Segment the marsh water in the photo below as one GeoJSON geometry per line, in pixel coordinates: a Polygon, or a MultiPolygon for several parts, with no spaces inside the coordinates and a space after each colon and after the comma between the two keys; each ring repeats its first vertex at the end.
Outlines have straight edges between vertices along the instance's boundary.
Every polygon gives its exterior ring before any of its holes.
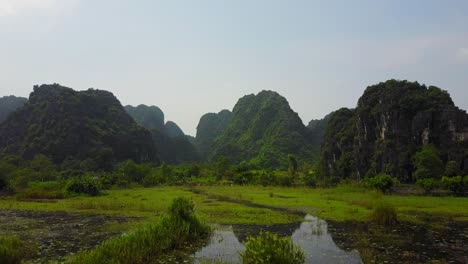
{"type": "Polygon", "coordinates": [[[346,263],[351,264],[363,262],[357,250],[351,250],[347,251],[342,249],[336,245],[328,231],[327,222],[311,215],[306,215],[303,223],[291,225],[281,225],[267,226],[260,228],[247,225],[221,226],[217,227],[212,236],[209,244],[204,247],[194,254],[193,257],[195,263],[207,262],[240,263],[240,255],[245,249],[242,243],[248,235],[253,235],[262,231],[271,231],[283,235],[290,235],[294,243],[298,244],[304,251],[306,259],[306,263],[346,263]]]}
{"type": "Polygon", "coordinates": [[[468,254],[467,241],[468,235],[466,227],[460,227],[442,232],[432,231],[420,226],[399,225],[398,227],[386,228],[370,227],[362,223],[328,223],[324,220],[307,214],[302,223],[292,224],[263,226],[253,225],[223,225],[217,226],[208,243],[191,256],[191,260],[195,263],[240,263],[240,255],[245,249],[243,245],[248,236],[256,236],[262,231],[270,231],[290,238],[305,251],[306,263],[425,263],[431,262],[440,263],[468,263],[468,254]]]}

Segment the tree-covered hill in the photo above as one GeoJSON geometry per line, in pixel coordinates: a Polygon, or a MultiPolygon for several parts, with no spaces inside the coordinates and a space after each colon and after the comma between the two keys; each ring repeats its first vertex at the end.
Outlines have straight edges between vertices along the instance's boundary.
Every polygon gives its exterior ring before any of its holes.
{"type": "Polygon", "coordinates": [[[0,123],[1,123],[6,120],[9,115],[16,110],[21,107],[27,102],[27,98],[12,96],[6,96],[0,98],[0,123]]]}
{"type": "Polygon", "coordinates": [[[390,80],[367,88],[358,102],[356,110],[342,109],[332,114],[327,127],[321,155],[320,174],[328,177],[333,176],[341,178],[355,178],[360,179],[380,173],[385,173],[398,178],[404,182],[412,182],[416,180],[415,171],[419,168],[415,160],[417,152],[429,150],[424,146],[434,146],[433,155],[444,165],[448,163],[455,164],[456,169],[468,175],[468,114],[455,106],[449,94],[445,91],[433,86],[427,87],[414,82],[390,80]]]}
{"type": "Polygon", "coordinates": [[[216,159],[222,156],[227,157],[231,162],[236,163],[243,161],[248,161],[255,165],[263,167],[286,167],[288,162],[288,154],[293,154],[301,161],[306,161],[310,162],[313,160],[315,151],[310,139],[310,132],[304,125],[298,115],[290,107],[286,99],[277,93],[272,91],[263,91],[255,95],[251,94],[243,97],[238,101],[233,110],[232,115],[225,130],[220,136],[216,138],[213,149],[210,155],[210,159],[216,159]]]}
{"type": "Polygon", "coordinates": [[[156,106],[148,106],[143,104],[136,107],[129,105],[125,106],[125,109],[130,116],[132,116],[135,121],[142,126],[148,129],[163,129],[165,120],[164,114],[162,110],[156,106]]]}
{"type": "Polygon", "coordinates": [[[153,162],[158,161],[155,148],[149,131],[139,126],[126,112],[116,97],[111,93],[106,91],[90,89],[85,91],[77,91],[57,84],[35,86],[27,103],[11,115],[5,122],[0,125],[0,149],[2,154],[13,154],[20,155],[27,159],[31,159],[38,154],[44,154],[57,163],[72,159],[77,160],[89,160],[102,168],[116,161],[132,159],[138,162],[153,162]]]}
{"type": "Polygon", "coordinates": [[[215,139],[223,134],[232,116],[232,112],[228,110],[223,110],[218,113],[207,113],[201,117],[197,127],[197,132],[195,140],[197,148],[202,158],[206,158],[211,152],[214,146],[215,139]]]}
{"type": "Polygon", "coordinates": [[[133,117],[136,122],[151,131],[152,138],[156,147],[158,156],[160,160],[170,164],[176,164],[186,162],[199,161],[199,156],[197,150],[177,124],[175,122],[169,121],[165,122],[164,112],[156,106],[152,106],[140,105],[136,107],[128,105],[125,108],[129,115],[133,117]]]}

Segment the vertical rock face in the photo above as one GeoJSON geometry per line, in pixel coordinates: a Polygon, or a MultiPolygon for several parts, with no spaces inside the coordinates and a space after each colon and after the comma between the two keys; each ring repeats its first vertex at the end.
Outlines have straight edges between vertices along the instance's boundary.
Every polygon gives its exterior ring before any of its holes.
{"type": "Polygon", "coordinates": [[[0,98],[0,123],[1,123],[6,120],[9,115],[24,105],[27,101],[27,99],[25,98],[13,96],[6,96],[0,98]]]}
{"type": "Polygon", "coordinates": [[[31,94],[28,102],[0,125],[0,150],[4,153],[21,155],[29,160],[37,154],[45,154],[58,163],[67,158],[72,158],[80,160],[89,159],[97,160],[102,159],[118,161],[130,159],[140,162],[157,161],[156,152],[149,131],[137,125],[134,121],[125,111],[123,107],[111,92],[91,89],[79,92],[69,88],[56,84],[36,86],[31,94]]]}
{"type": "Polygon", "coordinates": [[[215,139],[223,134],[232,116],[232,112],[228,110],[223,110],[218,113],[208,113],[202,116],[197,127],[197,132],[195,140],[197,148],[202,158],[206,158],[211,152],[213,148],[215,143],[215,139]]]}
{"type": "Polygon", "coordinates": [[[425,145],[430,144],[434,145],[439,151],[441,158],[444,162],[455,160],[462,170],[468,173],[466,158],[468,147],[466,132],[468,128],[468,114],[455,106],[448,93],[436,87],[429,87],[405,81],[388,80],[387,82],[368,87],[359,101],[355,110],[344,110],[334,113],[328,126],[322,151],[322,161],[321,165],[324,174],[329,176],[361,178],[381,172],[387,173],[397,177],[403,181],[412,181],[413,165],[413,155],[425,145]],[[339,120],[341,124],[336,124],[339,120]]]}

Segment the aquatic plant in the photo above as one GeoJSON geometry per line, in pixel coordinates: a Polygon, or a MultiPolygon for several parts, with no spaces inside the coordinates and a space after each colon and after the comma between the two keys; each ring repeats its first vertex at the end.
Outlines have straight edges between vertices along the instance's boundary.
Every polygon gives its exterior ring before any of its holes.
{"type": "Polygon", "coordinates": [[[385,225],[388,226],[396,223],[397,221],[397,213],[395,207],[391,204],[383,200],[379,200],[374,204],[373,209],[371,216],[371,220],[376,223],[381,225],[385,225]]]}
{"type": "Polygon", "coordinates": [[[305,258],[303,250],[295,245],[289,237],[281,238],[276,234],[269,232],[263,232],[257,237],[248,237],[245,246],[245,252],[241,254],[242,262],[245,264],[271,263],[296,264],[305,263],[305,258]]]}
{"type": "Polygon", "coordinates": [[[22,262],[24,255],[22,248],[23,247],[22,243],[19,238],[13,237],[0,237],[0,263],[9,264],[18,264],[22,262]]]}

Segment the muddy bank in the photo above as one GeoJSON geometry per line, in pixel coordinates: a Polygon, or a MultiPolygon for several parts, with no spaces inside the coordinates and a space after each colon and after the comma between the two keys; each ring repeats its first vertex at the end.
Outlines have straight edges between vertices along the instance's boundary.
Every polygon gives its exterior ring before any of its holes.
{"type": "Polygon", "coordinates": [[[121,224],[130,221],[134,221],[138,219],[132,218],[116,216],[71,214],[66,212],[52,212],[38,211],[16,210],[6,210],[0,209],[0,228],[2,235],[12,235],[18,237],[33,248],[36,253],[36,257],[31,262],[42,263],[49,260],[62,260],[65,255],[92,248],[99,244],[103,241],[122,232],[116,228],[109,229],[109,224],[121,224]]]}

